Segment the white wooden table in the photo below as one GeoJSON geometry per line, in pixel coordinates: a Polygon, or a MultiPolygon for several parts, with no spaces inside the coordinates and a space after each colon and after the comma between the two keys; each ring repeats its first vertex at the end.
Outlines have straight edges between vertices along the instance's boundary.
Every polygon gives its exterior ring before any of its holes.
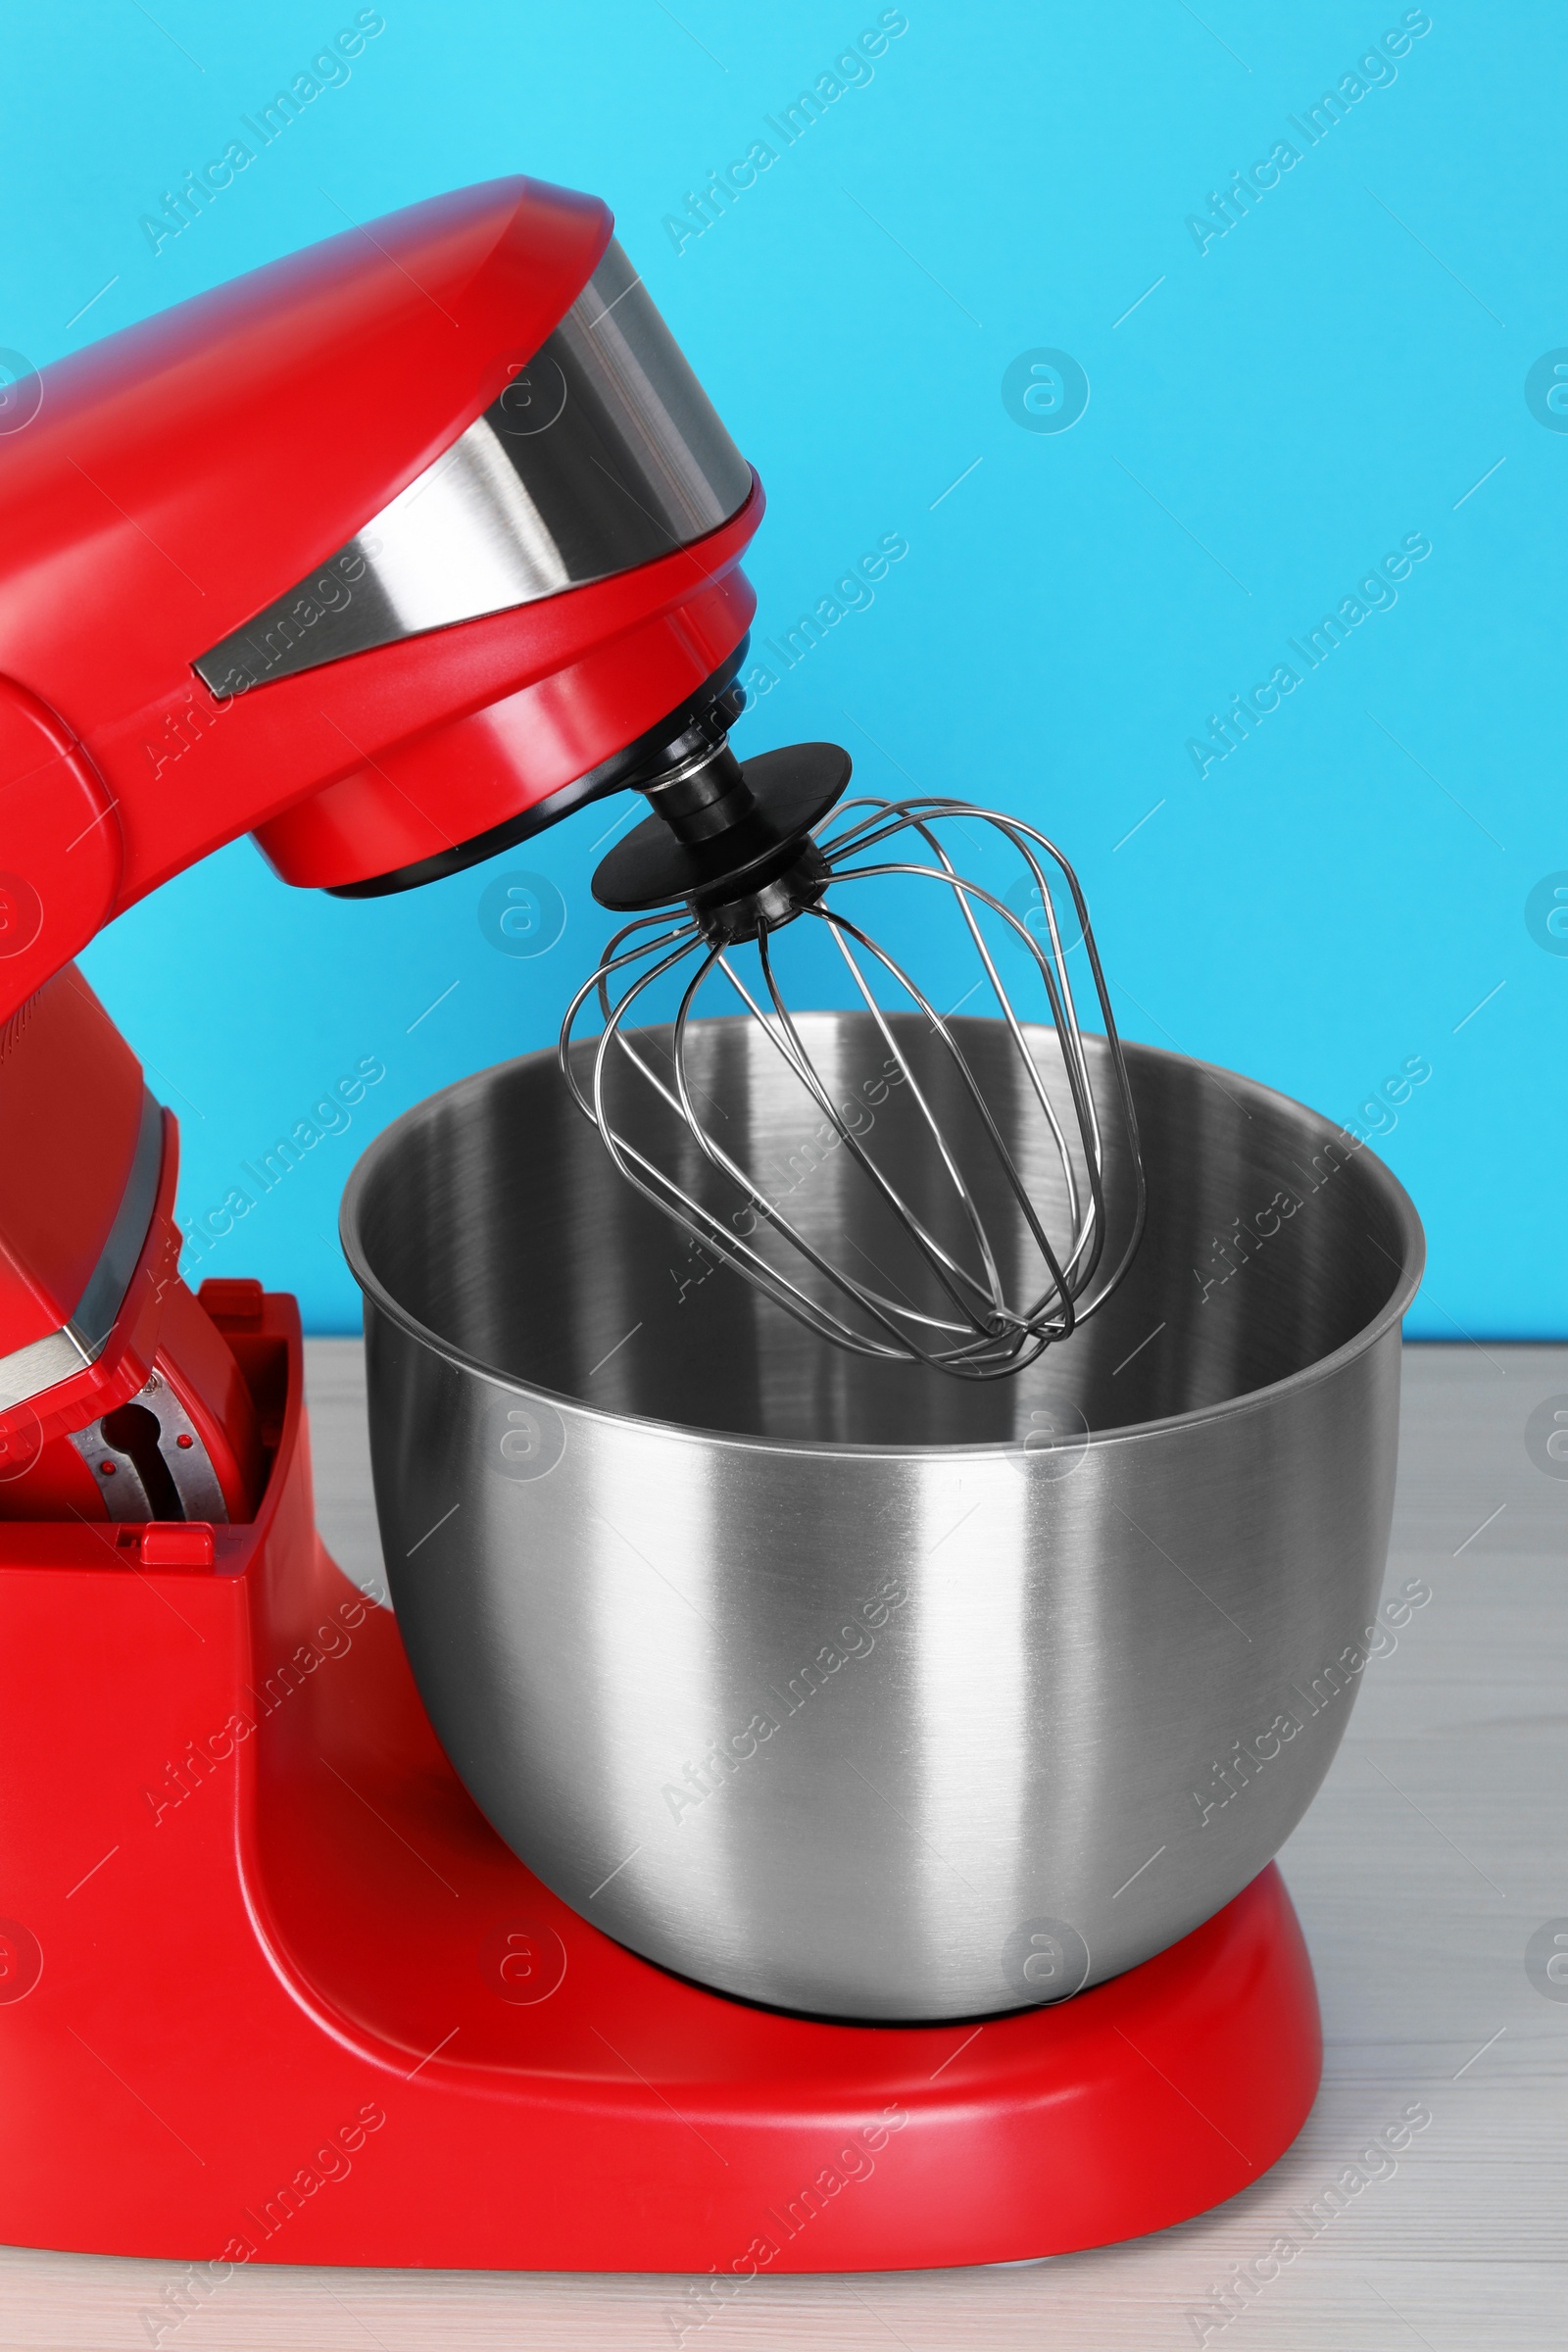
{"type": "MultiPolygon", "coordinates": [[[[1540,1470],[1524,1443],[1531,1409],[1568,1387],[1568,1347],[1409,1348],[1390,1589],[1420,1575],[1433,1591],[1390,1654],[1369,1667],[1346,1742],[1312,1810],[1281,1857],[1318,1970],[1327,2037],[1325,2083],[1302,2136],[1269,2176],[1215,2214],[1129,2246],[1023,2266],[911,2275],[758,2280],[742,2309],[702,2328],[701,2352],[789,2344],[1076,2352],[1163,2352],[1196,2344],[1214,2284],[1269,2247],[1290,2209],[1316,2199],[1360,2146],[1418,2099],[1434,2118],[1387,2177],[1371,2180],[1273,2282],[1201,2339],[1228,2352],[1560,2352],[1568,2342],[1568,2003],[1536,1989],[1524,1963],[1532,1933],[1568,1913],[1568,1482],[1540,1470]]],[[[436,2352],[439,2346],[674,2350],[675,2282],[658,2278],[259,2269],[241,2271],[178,2331],[179,2352],[296,2346],[436,2352]]],[[[166,2264],[0,2249],[0,2348],[131,2347],[148,2342],[139,2316],[176,2272],[166,2264]]],[[[308,1350],[320,1515],[335,1556],[367,1588],[381,1577],[368,1488],[359,1344],[322,1341],[308,1350]]]]}

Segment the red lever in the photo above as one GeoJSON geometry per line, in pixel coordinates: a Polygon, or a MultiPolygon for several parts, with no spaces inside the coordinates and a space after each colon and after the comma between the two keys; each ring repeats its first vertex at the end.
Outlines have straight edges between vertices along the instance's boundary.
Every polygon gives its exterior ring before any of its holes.
{"type": "Polygon", "coordinates": [[[143,1524],[139,1536],[139,1556],[142,1567],[170,1569],[197,1569],[211,1567],[215,1560],[215,1535],[211,1523],[154,1521],[143,1524]]]}

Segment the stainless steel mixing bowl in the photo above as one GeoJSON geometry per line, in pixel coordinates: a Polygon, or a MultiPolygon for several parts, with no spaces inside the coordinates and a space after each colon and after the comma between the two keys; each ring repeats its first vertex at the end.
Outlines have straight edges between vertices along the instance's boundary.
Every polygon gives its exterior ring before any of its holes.
{"type": "MultiPolygon", "coordinates": [[[[1334,1754],[1366,1664],[1388,1538],[1396,1465],[1400,1318],[1421,1276],[1423,1236],[1406,1194],[1383,1165],[1311,1111],[1252,1082],[1137,1046],[1127,1051],[1150,1179],[1150,1224],[1137,1265],[1106,1310],[1016,1381],[976,1386],[834,1350],[697,1252],[614,1172],[545,1054],[481,1072],[408,1111],[361,1158],[344,1199],[343,1241],[365,1295],[374,1480],[389,1581],[417,1685],[452,1762],[498,1832],[548,1885],[597,1926],[653,1960],[727,1992],[799,2011],[889,2021],[974,2017],[1059,1997],[1146,1959],[1212,1915],[1264,1866],[1301,1816],[1334,1754]]],[[[777,1156],[797,1223],[842,1219],[873,1256],[850,1172],[801,1126],[800,1097],[753,1023],[710,1023],[694,1065],[715,1105],[777,1156]]],[[[866,1015],[805,1015],[813,1054],[874,1117],[902,1117],[866,1015]]],[[[957,1021],[966,1054],[1025,1114],[990,1023],[957,1021]]],[[[1125,1169],[1111,1168],[1111,1216],[1125,1210],[1125,1169]]]]}

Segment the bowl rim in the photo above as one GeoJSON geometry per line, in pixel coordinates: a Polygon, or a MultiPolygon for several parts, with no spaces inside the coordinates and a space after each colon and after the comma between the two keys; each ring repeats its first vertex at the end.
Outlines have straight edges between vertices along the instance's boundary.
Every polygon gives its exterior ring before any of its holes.
{"type": "MultiPolygon", "coordinates": [[[[497,1368],[427,1327],[390,1293],[370,1266],[358,1228],[360,1201],[380,1161],[396,1150],[398,1139],[447,1104],[486,1090],[512,1071],[558,1058],[555,1045],[474,1070],[413,1103],[369,1142],[350,1171],[339,1207],[339,1239],[350,1269],[366,1299],[409,1336],[445,1360],[499,1389],[547,1403],[557,1412],[607,1427],[766,1453],[901,1460],[1015,1460],[1026,1450],[1018,1441],[993,1440],[948,1445],[784,1438],[714,1429],[648,1414],[618,1412],[497,1368]]],[[[1146,1441],[1261,1411],[1333,1378],[1376,1346],[1402,1319],[1422,1281],[1427,1253],[1424,1230],[1409,1193],[1376,1153],[1365,1163],[1403,1236],[1402,1261],[1387,1301],[1360,1329],[1332,1352],[1281,1379],[1206,1406],[1089,1433],[1088,1454],[1104,1446],[1146,1441]]],[[[1259,1102],[1274,1103],[1318,1125],[1325,1141],[1345,1141],[1359,1154],[1370,1143],[1268,1084],[1173,1050],[1122,1038],[1122,1051],[1130,1062],[1148,1060],[1194,1069],[1232,1095],[1239,1088],[1259,1102]]],[[[1024,1030],[1053,1034],[1045,1023],[1023,1023],[1024,1030]]],[[[830,1007],[800,1018],[836,1016],[830,1007]]],[[[956,1026],[977,1023],[986,1016],[965,1016],[956,1026]]],[[[1100,1034],[1085,1030],[1086,1043],[1100,1034]]]]}

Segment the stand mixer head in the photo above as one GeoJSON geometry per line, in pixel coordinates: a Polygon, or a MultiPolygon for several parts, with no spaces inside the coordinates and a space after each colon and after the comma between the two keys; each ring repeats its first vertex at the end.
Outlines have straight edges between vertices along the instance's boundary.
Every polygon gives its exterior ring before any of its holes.
{"type": "Polygon", "coordinates": [[[1111,1297],[1136,1253],[1145,1222],[1145,1184],[1125,1065],[1082,890],[1062,852],[1033,825],[949,798],[839,801],[850,776],[850,757],[833,744],[798,745],[740,764],[723,742],[701,747],[645,789],[656,812],[602,861],[593,890],[609,909],[635,913],[569,1005],[560,1040],[562,1073],[622,1176],[710,1253],[812,1331],[852,1352],[928,1366],[963,1380],[987,1381],[1019,1373],[1111,1297]],[[831,1250],[804,1233],[782,1203],[781,1148],[768,1166],[733,1155],[721,1131],[730,1121],[691,1068],[693,1026],[705,1005],[750,1020],[798,1084],[802,1113],[849,1170],[831,1250]],[[977,975],[960,1005],[984,986],[1013,1048],[1007,1070],[1031,1113],[1012,1149],[958,1036],[918,980],[842,903],[849,883],[927,884],[956,916],[977,975]],[[793,1016],[780,966],[780,934],[796,922],[832,942],[842,983],[870,1015],[886,1054],[879,1070],[846,1096],[845,1073],[819,1066],[793,1016]],[[1043,937],[1000,895],[958,871],[946,840],[981,824],[1014,852],[1045,924],[1043,937]],[[1099,1101],[1084,1048],[1065,940],[1081,937],[1109,1053],[1111,1096],[1099,1101]],[[888,1013],[912,1011],[931,1023],[955,1081],[938,1103],[913,1071],[888,1013]],[[1106,1121],[1120,1123],[1135,1180],[1131,1228],[1111,1237],[1104,1182],[1106,1121]],[[667,1153],[657,1159],[633,1144],[618,1106],[640,1082],[668,1105],[667,1153]],[[681,986],[669,1052],[632,1020],[662,982],[681,986]],[[1024,1023],[1048,1011],[1056,1050],[1054,1089],[1024,1023]],[[572,1043],[591,1000],[604,1023],[590,1060],[572,1043]],[[1037,1001],[1020,1011],[1004,974],[1010,947],[1037,1001]],[[875,1116],[897,1087],[904,1116],[875,1116]],[[1054,893],[1065,892],[1075,920],[1059,920],[1054,893]],[[1005,1203],[1004,1232],[986,1201],[1005,1203]]]}

